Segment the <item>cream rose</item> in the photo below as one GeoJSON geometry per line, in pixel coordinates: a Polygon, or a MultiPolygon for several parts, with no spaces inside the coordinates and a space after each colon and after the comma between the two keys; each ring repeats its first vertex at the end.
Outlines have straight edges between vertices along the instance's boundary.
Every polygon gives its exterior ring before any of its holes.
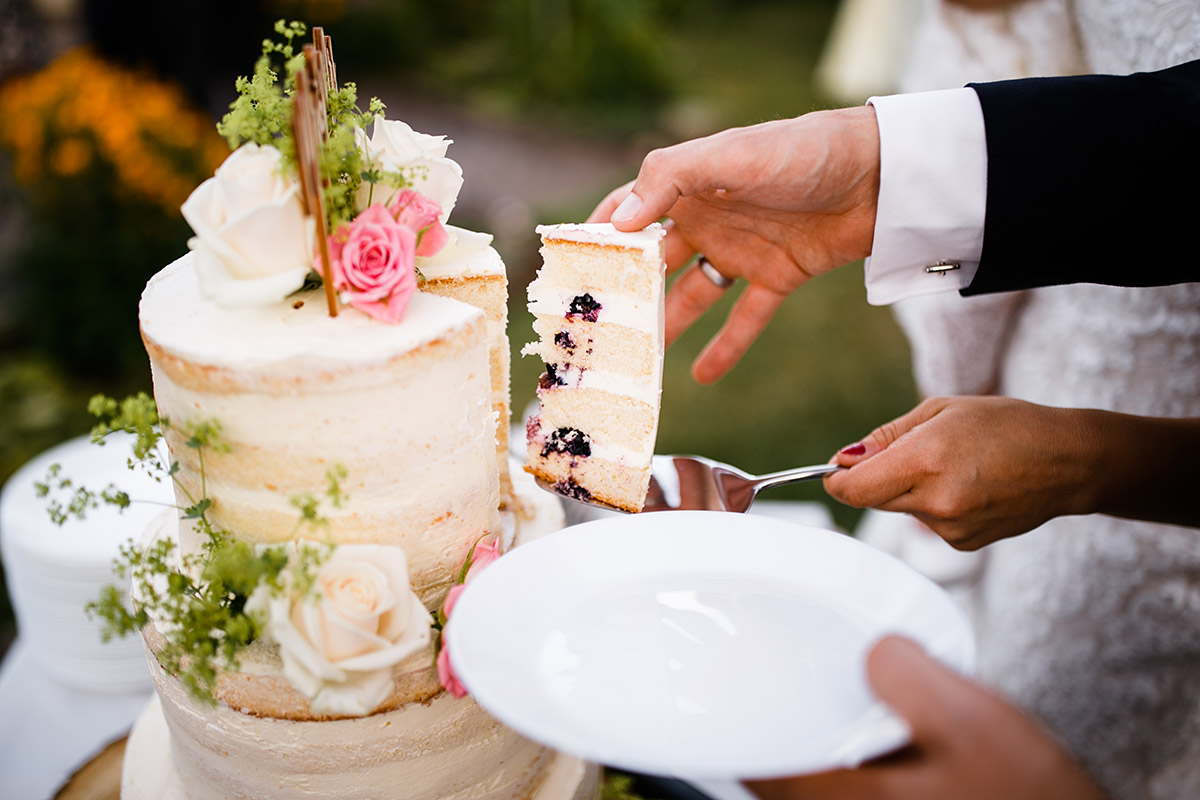
{"type": "Polygon", "coordinates": [[[283,177],[280,152],[273,147],[247,143],[230,155],[211,178],[196,188],[180,209],[196,235],[188,244],[195,251],[201,291],[209,298],[226,306],[270,304],[301,288],[312,264],[312,223],[305,217],[298,180],[283,177]]]}
{"type": "Polygon", "coordinates": [[[340,545],[320,567],[316,577],[316,593],[303,597],[293,590],[275,594],[266,585],[256,590],[246,604],[246,611],[264,620],[266,635],[280,647],[284,676],[310,699],[313,711],[320,714],[368,715],[386,699],[392,688],[392,668],[405,658],[428,647],[431,640],[431,616],[410,587],[406,557],[400,548],[375,545],[340,545]]]}
{"type": "MultiPolygon", "coordinates": [[[[445,156],[452,141],[443,136],[436,136],[419,133],[402,121],[385,119],[377,115],[374,122],[371,139],[367,141],[365,131],[356,131],[360,147],[366,152],[369,163],[385,171],[401,173],[412,182],[410,188],[436,202],[441,208],[440,221],[445,223],[454,206],[463,183],[462,168],[455,162],[445,156]]],[[[396,190],[376,184],[373,188],[374,197],[370,201],[388,203],[396,190]],[[379,197],[381,191],[389,196],[379,197]]],[[[360,207],[365,208],[373,185],[364,182],[359,199],[360,207]]]]}

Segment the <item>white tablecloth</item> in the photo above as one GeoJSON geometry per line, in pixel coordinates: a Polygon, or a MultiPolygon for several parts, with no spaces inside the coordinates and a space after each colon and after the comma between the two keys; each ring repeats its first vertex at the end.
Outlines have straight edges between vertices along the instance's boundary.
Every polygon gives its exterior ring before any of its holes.
{"type": "Polygon", "coordinates": [[[48,676],[17,638],[0,665],[0,798],[7,800],[49,800],[76,770],[85,764],[109,743],[124,736],[150,697],[149,690],[127,693],[94,693],[68,687],[48,676]]]}

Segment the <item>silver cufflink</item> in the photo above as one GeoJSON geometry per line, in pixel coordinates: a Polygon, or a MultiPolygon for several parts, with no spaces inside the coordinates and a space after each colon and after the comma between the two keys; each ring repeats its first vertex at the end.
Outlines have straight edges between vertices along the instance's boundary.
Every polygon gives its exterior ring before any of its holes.
{"type": "Polygon", "coordinates": [[[960,268],[960,263],[943,260],[939,260],[936,264],[924,267],[924,271],[929,274],[943,275],[949,272],[960,268]]]}

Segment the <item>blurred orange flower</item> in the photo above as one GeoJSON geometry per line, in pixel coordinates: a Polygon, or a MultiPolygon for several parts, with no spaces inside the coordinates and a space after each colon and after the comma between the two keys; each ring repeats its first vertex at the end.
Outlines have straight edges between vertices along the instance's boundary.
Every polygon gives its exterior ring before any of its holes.
{"type": "Polygon", "coordinates": [[[10,153],[15,180],[36,191],[42,182],[82,177],[91,167],[106,165],[116,177],[116,191],[128,193],[174,213],[196,185],[208,177],[228,154],[228,147],[216,133],[212,119],[190,107],[180,88],[143,73],[112,65],[85,48],[68,52],[37,73],[10,80],[0,88],[0,147],[10,153]]]}

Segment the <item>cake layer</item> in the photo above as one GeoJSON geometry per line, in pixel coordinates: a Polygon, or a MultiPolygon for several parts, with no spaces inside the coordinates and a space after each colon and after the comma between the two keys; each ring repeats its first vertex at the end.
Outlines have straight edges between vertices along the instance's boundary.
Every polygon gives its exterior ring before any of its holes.
{"type": "Polygon", "coordinates": [[[296,536],[299,513],[290,501],[299,495],[323,496],[327,472],[336,465],[346,470],[340,487],[348,498],[340,510],[325,502],[319,510],[330,522],[319,533],[335,542],[391,544],[404,548],[415,587],[428,608],[438,605],[471,544],[484,532],[500,533],[495,417],[483,313],[469,304],[416,292],[400,324],[385,324],[347,307],[331,319],[321,297],[296,297],[270,307],[229,310],[200,299],[188,256],[154,276],[141,301],[142,334],[150,355],[159,414],[170,422],[166,438],[179,465],[179,504],[186,508],[204,493],[213,500],[209,519],[238,537],[255,542],[281,542],[296,536]],[[217,421],[228,452],[186,447],[187,422],[217,421]]]}
{"type": "Polygon", "coordinates": [[[587,322],[574,318],[541,316],[534,319],[533,327],[540,340],[529,344],[522,349],[522,355],[537,355],[544,363],[569,364],[578,367],[645,376],[656,386],[659,382],[660,359],[654,346],[655,336],[650,332],[633,330],[619,325],[587,322]]]}
{"type": "MultiPolygon", "coordinates": [[[[179,683],[150,662],[170,738],[170,763],[189,800],[263,800],[306,797],[337,798],[394,798],[406,800],[519,800],[536,797],[555,771],[556,754],[501,726],[469,699],[457,700],[443,692],[428,702],[408,704],[397,710],[364,718],[316,722],[255,718],[222,706],[206,707],[189,697],[179,683]]],[[[546,800],[578,797],[587,772],[580,769],[579,783],[546,800]]]]}
{"type": "Polygon", "coordinates": [[[640,510],[645,501],[651,475],[649,467],[638,466],[608,461],[600,457],[579,458],[557,452],[543,457],[540,451],[531,441],[526,470],[553,485],[562,494],[580,499],[594,499],[615,507],[630,510],[640,510]]]}
{"type": "MultiPolygon", "coordinates": [[[[277,647],[256,642],[241,652],[237,671],[225,671],[220,674],[213,692],[214,699],[233,710],[253,717],[298,721],[323,721],[362,717],[358,715],[314,714],[309,699],[284,676],[281,658],[277,647]]],[[[390,694],[373,713],[387,713],[410,703],[427,701],[443,691],[431,666],[435,659],[432,645],[413,654],[394,667],[390,694]]],[[[143,629],[145,648],[150,656],[152,669],[160,669],[153,656],[165,644],[162,637],[152,623],[143,629]]]]}
{"type": "Polygon", "coordinates": [[[540,391],[541,411],[538,416],[545,436],[558,429],[575,429],[586,434],[589,440],[591,454],[614,461],[644,462],[652,455],[658,414],[657,407],[631,397],[602,390],[563,387],[555,390],[540,391]]]}
{"type": "MultiPolygon", "coordinates": [[[[191,800],[195,797],[183,783],[173,762],[169,731],[159,698],[154,696],[134,725],[127,742],[121,781],[121,800],[191,800]]],[[[556,753],[544,774],[544,778],[534,793],[523,796],[520,800],[593,800],[599,795],[600,767],[569,756],[556,753]]],[[[402,800],[409,797],[405,784],[384,784],[372,786],[365,782],[370,779],[387,780],[388,776],[376,771],[378,767],[361,778],[356,775],[345,775],[339,794],[329,794],[324,797],[348,800],[369,797],[381,800],[402,800]]],[[[264,798],[279,797],[283,790],[275,788],[275,794],[263,794],[264,798]]],[[[454,794],[460,800],[471,800],[472,795],[454,794]]],[[[286,795],[304,797],[303,792],[286,795]]]]}

